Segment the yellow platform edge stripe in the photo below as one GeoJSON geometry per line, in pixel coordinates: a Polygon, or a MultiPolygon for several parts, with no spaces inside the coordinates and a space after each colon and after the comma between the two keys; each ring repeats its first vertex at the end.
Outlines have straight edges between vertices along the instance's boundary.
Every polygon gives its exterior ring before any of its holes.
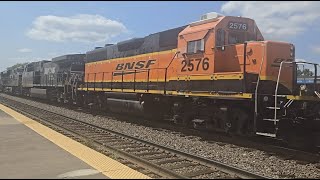
{"type": "Polygon", "coordinates": [[[44,137],[55,144],[73,155],[83,161],[103,174],[108,177],[112,179],[151,179],[151,178],[122,164],[117,161],[102,154],[86,146],[47,127],[9,108],[1,104],[0,105],[0,109],[31,129],[40,135],[44,137]]]}

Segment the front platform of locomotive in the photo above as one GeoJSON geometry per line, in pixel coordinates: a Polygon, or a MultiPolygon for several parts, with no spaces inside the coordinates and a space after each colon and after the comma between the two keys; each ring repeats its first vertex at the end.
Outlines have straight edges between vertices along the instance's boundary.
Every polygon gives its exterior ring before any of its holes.
{"type": "Polygon", "coordinates": [[[261,63],[259,74],[259,79],[256,84],[255,93],[255,103],[256,127],[258,134],[284,139],[291,144],[295,144],[301,146],[320,144],[320,108],[319,83],[318,79],[319,75],[319,65],[308,62],[300,62],[295,60],[294,49],[294,45],[289,43],[272,41],[263,41],[265,47],[263,59],[265,59],[264,65],[261,63]]]}
{"type": "Polygon", "coordinates": [[[248,42],[246,52],[248,65],[247,70],[252,72],[258,74],[258,78],[252,87],[251,92],[254,88],[255,116],[255,129],[257,134],[266,136],[270,136],[286,140],[290,145],[301,146],[315,146],[320,145],[320,96],[319,92],[320,88],[319,80],[319,65],[311,62],[304,62],[296,61],[295,56],[295,48],[293,44],[285,42],[273,41],[266,41],[254,42],[248,42]],[[253,62],[256,58],[256,64],[253,62]]]}
{"type": "Polygon", "coordinates": [[[254,20],[248,18],[227,16],[221,16],[218,23],[215,27],[214,73],[231,73],[237,71],[244,72],[245,82],[243,84],[247,87],[243,88],[245,92],[253,94],[252,98],[254,103],[255,118],[254,123],[254,132],[260,135],[284,139],[292,144],[297,144],[297,146],[320,144],[320,92],[319,64],[308,62],[300,62],[295,60],[295,47],[292,43],[285,42],[265,40],[259,30],[254,20]]]}

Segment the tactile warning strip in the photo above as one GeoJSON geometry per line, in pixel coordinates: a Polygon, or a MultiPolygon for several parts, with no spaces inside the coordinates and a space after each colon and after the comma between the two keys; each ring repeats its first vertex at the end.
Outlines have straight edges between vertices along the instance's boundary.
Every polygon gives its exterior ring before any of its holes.
{"type": "Polygon", "coordinates": [[[55,131],[27,117],[1,104],[0,105],[0,109],[14,118],[31,129],[52,142],[63,149],[80,159],[103,174],[112,179],[149,179],[151,178],[122,164],[94,150],[55,131]]]}

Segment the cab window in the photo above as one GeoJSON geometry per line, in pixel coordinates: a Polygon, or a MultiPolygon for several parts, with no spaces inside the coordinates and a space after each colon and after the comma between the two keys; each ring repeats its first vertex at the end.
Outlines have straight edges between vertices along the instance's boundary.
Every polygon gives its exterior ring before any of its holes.
{"type": "Polygon", "coordinates": [[[189,54],[194,53],[198,53],[200,51],[204,51],[204,39],[199,39],[201,40],[190,41],[188,42],[187,49],[187,53],[189,54]]]}
{"type": "Polygon", "coordinates": [[[216,45],[218,47],[226,45],[225,44],[225,31],[221,29],[219,29],[217,30],[216,45]]]}

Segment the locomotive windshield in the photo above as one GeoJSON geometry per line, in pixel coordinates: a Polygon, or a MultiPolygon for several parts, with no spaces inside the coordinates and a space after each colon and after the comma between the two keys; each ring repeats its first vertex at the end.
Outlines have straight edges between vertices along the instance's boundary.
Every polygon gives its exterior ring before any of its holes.
{"type": "Polygon", "coordinates": [[[297,64],[296,74],[297,78],[297,83],[300,84],[313,84],[315,80],[315,78],[317,79],[316,82],[319,83],[320,83],[319,74],[320,76],[320,74],[312,64],[297,64]]]}
{"type": "MultiPolygon", "coordinates": [[[[226,45],[242,44],[243,43],[247,41],[259,41],[258,36],[258,32],[256,25],[254,25],[253,30],[253,32],[247,23],[234,22],[230,21],[225,28],[221,28],[217,29],[216,34],[216,46],[219,47],[226,45]]],[[[260,38],[261,41],[264,38],[260,38]]]]}
{"type": "Polygon", "coordinates": [[[245,41],[245,32],[229,32],[228,40],[228,44],[235,44],[244,43],[245,41]]]}
{"type": "Polygon", "coordinates": [[[246,35],[249,33],[245,32],[230,31],[226,31],[222,29],[218,29],[217,31],[216,42],[216,46],[219,47],[226,45],[230,45],[244,43],[246,41],[250,40],[254,40],[256,39],[249,38],[247,38],[251,36],[246,35]]]}

